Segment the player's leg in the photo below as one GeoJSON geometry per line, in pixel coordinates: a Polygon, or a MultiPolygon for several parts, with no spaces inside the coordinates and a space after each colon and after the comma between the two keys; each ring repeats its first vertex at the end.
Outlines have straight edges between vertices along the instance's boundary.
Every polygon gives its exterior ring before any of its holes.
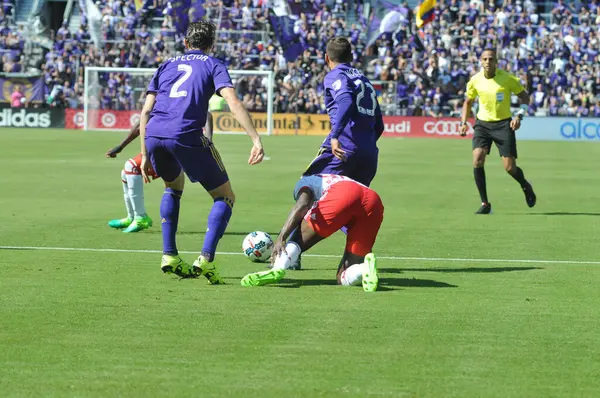
{"type": "Polygon", "coordinates": [[[378,148],[374,148],[373,151],[362,152],[349,155],[346,161],[346,169],[340,174],[348,177],[368,187],[370,186],[376,174],[378,165],[378,148]]]}
{"type": "Polygon", "coordinates": [[[377,290],[379,279],[377,269],[376,257],[372,252],[380,227],[383,221],[384,207],[378,194],[371,190],[364,189],[364,196],[360,209],[356,214],[353,220],[349,223],[345,254],[338,270],[337,281],[343,285],[355,285],[361,283],[364,291],[371,292],[377,290]]]}
{"type": "Polygon", "coordinates": [[[146,213],[144,199],[144,194],[143,179],[141,173],[141,154],[132,159],[126,161],[124,168],[129,193],[129,197],[134,211],[134,220],[123,232],[127,233],[138,232],[152,226],[152,220],[146,213]]]}
{"type": "Polygon", "coordinates": [[[274,259],[273,268],[269,271],[264,271],[246,275],[240,283],[244,286],[257,286],[276,282],[284,277],[286,271],[294,265],[301,253],[308,250],[321,240],[325,239],[337,231],[344,225],[348,224],[354,215],[356,207],[360,207],[363,187],[353,182],[340,182],[331,187],[326,196],[322,198],[308,211],[300,225],[288,240],[285,248],[287,252],[274,259]]]}
{"type": "Polygon", "coordinates": [[[489,154],[492,142],[492,138],[487,127],[483,122],[477,121],[474,128],[474,133],[472,142],[473,154],[473,170],[475,183],[479,193],[482,205],[476,213],[477,214],[489,214],[491,211],[491,205],[488,200],[485,171],[484,167],[487,154],[489,154]]]}
{"type": "Polygon", "coordinates": [[[534,207],[536,203],[536,195],[531,184],[525,178],[523,170],[517,166],[516,160],[517,158],[517,151],[516,134],[510,127],[510,119],[499,126],[499,130],[494,132],[495,142],[502,157],[504,167],[507,173],[515,179],[520,185],[524,193],[527,205],[530,207],[534,207]]]}
{"type": "Polygon", "coordinates": [[[123,188],[125,205],[127,211],[128,217],[120,219],[116,219],[109,221],[108,225],[113,228],[119,229],[126,228],[131,224],[135,216],[132,204],[129,197],[129,191],[125,174],[125,170],[121,170],[121,179],[123,188]]]}
{"type": "Polygon", "coordinates": [[[184,143],[178,143],[174,150],[176,158],[191,182],[199,182],[211,196],[213,200],[213,205],[208,216],[206,233],[201,254],[193,264],[194,272],[205,276],[211,284],[220,284],[224,283],[214,260],[218,244],[225,231],[232,214],[235,198],[223,161],[213,143],[199,138],[198,140],[184,143]]]}
{"type": "Polygon", "coordinates": [[[219,187],[208,192],[213,199],[213,205],[208,216],[207,225],[207,229],[201,253],[197,260],[193,264],[193,269],[197,274],[205,276],[210,284],[220,284],[224,283],[217,266],[214,261],[217,246],[225,231],[232,215],[232,211],[235,200],[235,196],[232,190],[230,182],[228,181],[219,187]]]}
{"type": "MultiPolygon", "coordinates": [[[[331,151],[321,147],[315,158],[303,174],[303,175],[326,174],[333,174],[346,176],[369,187],[376,174],[378,163],[378,151],[377,147],[373,152],[359,154],[357,153],[347,153],[347,157],[344,162],[334,156],[331,151]]],[[[301,270],[301,257],[299,256],[297,261],[293,265],[291,269],[297,270],[301,270]]],[[[341,226],[341,231],[347,235],[347,230],[345,226],[341,226]]]]}
{"type": "Polygon", "coordinates": [[[246,287],[255,286],[260,286],[279,282],[285,276],[286,270],[291,269],[297,260],[301,253],[308,250],[325,238],[316,232],[305,219],[300,226],[290,237],[285,247],[285,252],[275,258],[273,266],[271,270],[252,273],[245,276],[241,281],[241,285],[246,287]]]}
{"type": "Polygon", "coordinates": [[[176,242],[176,234],[178,225],[180,205],[180,200],[183,193],[185,178],[181,168],[168,147],[170,146],[167,141],[152,137],[146,137],[146,144],[149,158],[153,167],[157,174],[161,176],[165,185],[165,190],[161,200],[160,208],[162,239],[163,237],[163,254],[161,264],[161,269],[166,273],[174,273],[179,276],[184,277],[188,277],[193,276],[191,267],[187,264],[179,257],[176,242]]]}

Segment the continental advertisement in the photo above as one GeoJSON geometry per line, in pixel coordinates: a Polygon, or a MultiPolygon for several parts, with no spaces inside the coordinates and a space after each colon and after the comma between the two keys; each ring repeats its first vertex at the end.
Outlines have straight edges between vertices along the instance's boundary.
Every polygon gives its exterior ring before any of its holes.
{"type": "MultiPolygon", "coordinates": [[[[330,124],[328,115],[314,114],[273,114],[273,135],[311,135],[324,136],[328,134],[330,130],[330,124]]],[[[214,126],[215,132],[243,133],[243,129],[231,113],[227,112],[213,112],[214,126]]],[[[267,113],[250,113],[256,129],[260,132],[266,132],[268,127],[267,118],[267,113]]]]}

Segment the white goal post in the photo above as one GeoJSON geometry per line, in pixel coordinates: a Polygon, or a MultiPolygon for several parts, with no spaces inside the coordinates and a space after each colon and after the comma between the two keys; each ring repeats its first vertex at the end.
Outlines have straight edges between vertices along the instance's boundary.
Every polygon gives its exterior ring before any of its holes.
{"type": "MultiPolygon", "coordinates": [[[[84,77],[84,91],[83,114],[79,124],[85,130],[125,131],[138,121],[148,83],[156,71],[155,68],[86,67],[84,77]],[[112,78],[117,75],[125,76],[125,80],[112,78]]],[[[266,100],[266,111],[251,113],[254,125],[259,133],[272,135],[274,131],[273,117],[274,103],[274,72],[258,70],[228,70],[235,87],[245,79],[256,77],[261,77],[259,84],[262,89],[259,95],[266,100]]],[[[228,111],[216,112],[214,133],[240,133],[244,131],[228,111]]]]}

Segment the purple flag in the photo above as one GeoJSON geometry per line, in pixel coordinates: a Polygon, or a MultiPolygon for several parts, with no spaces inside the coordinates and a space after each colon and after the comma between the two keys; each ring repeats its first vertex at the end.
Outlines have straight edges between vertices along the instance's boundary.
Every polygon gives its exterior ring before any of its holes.
{"type": "Polygon", "coordinates": [[[283,49],[283,55],[288,62],[292,62],[296,60],[304,50],[300,35],[294,34],[294,19],[288,16],[277,16],[272,13],[269,17],[270,21],[276,36],[283,49]]]}
{"type": "Polygon", "coordinates": [[[0,101],[5,102],[10,100],[11,95],[17,85],[21,86],[23,92],[28,101],[44,101],[45,96],[49,93],[48,87],[46,85],[43,77],[39,76],[38,77],[18,78],[14,78],[0,77],[0,101]]]}

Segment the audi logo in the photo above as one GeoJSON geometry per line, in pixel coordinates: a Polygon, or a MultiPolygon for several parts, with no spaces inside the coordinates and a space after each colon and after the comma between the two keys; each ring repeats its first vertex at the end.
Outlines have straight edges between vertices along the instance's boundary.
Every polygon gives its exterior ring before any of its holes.
{"type": "MultiPolygon", "coordinates": [[[[451,121],[439,120],[437,121],[432,121],[424,123],[424,129],[425,133],[429,134],[444,135],[458,135],[460,130],[460,121],[451,121]]],[[[468,134],[471,134],[473,130],[469,124],[468,134]]]]}

